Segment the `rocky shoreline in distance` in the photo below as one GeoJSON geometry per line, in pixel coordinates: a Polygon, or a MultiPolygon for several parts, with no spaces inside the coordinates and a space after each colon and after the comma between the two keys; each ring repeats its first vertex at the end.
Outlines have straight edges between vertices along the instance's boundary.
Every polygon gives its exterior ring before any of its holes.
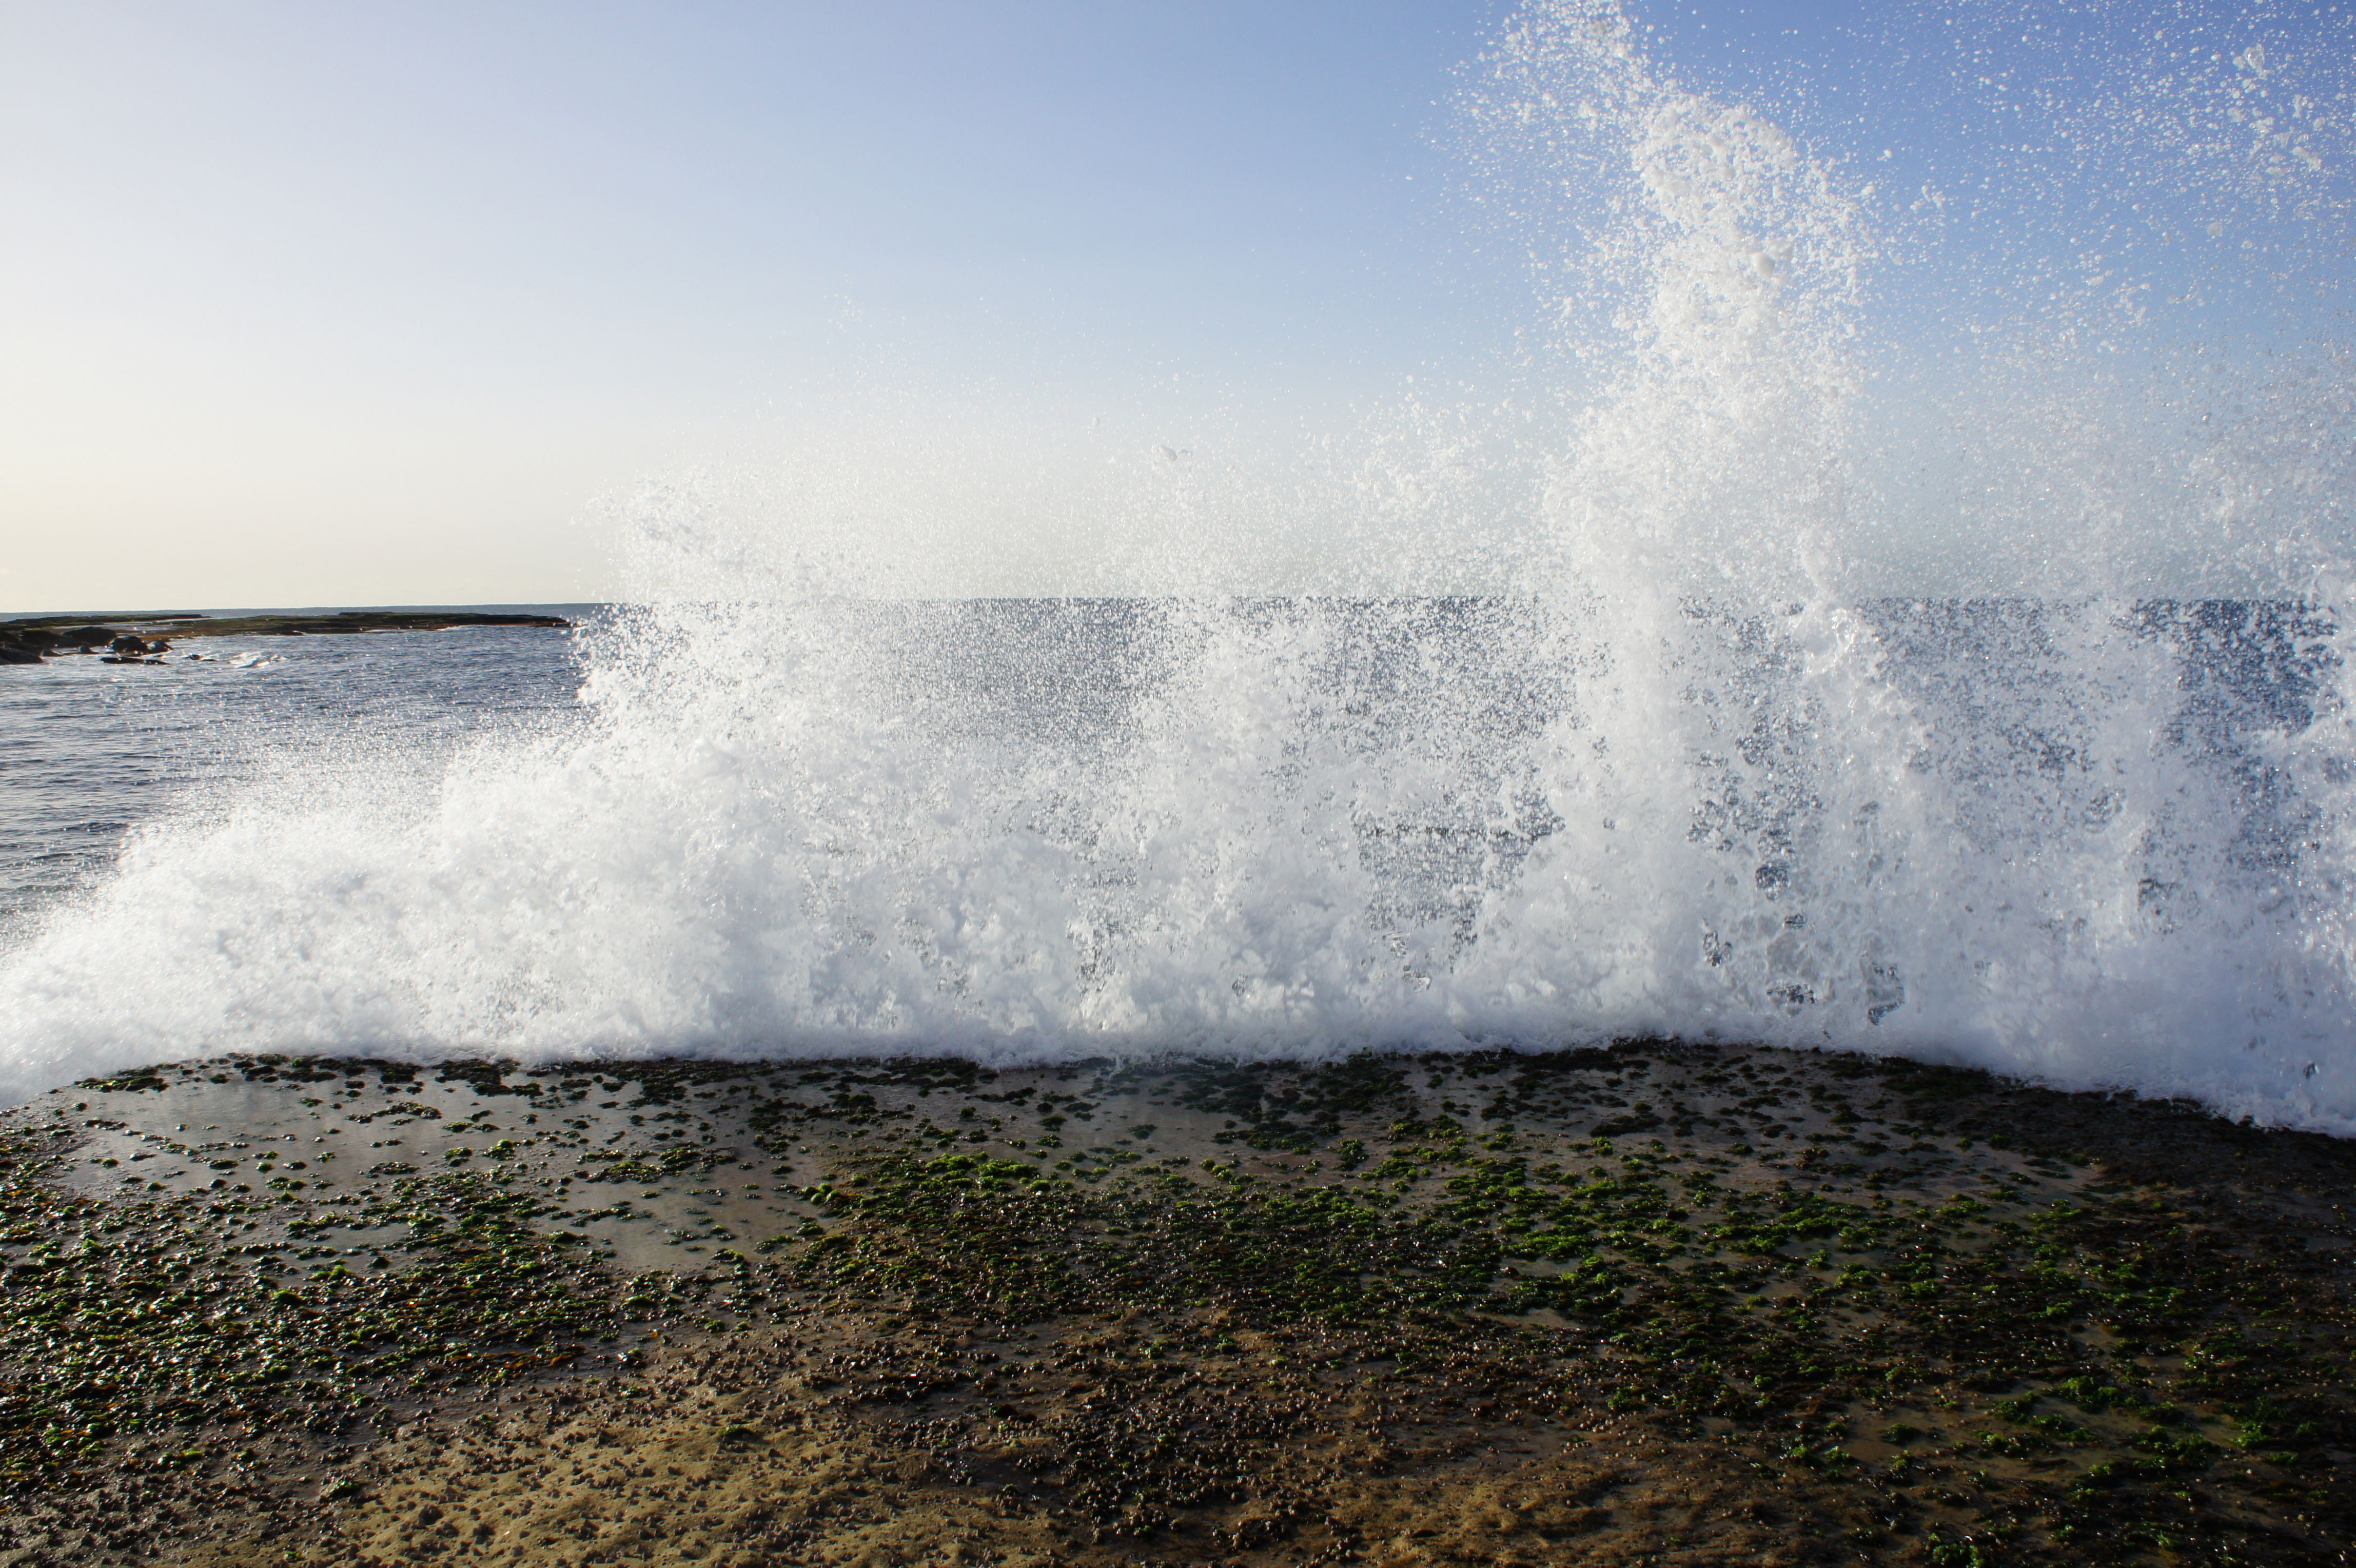
{"type": "Polygon", "coordinates": [[[569,629],[573,623],[561,617],[517,613],[350,610],[329,613],[296,613],[213,618],[198,612],[90,613],[22,618],[0,621],[0,664],[37,664],[59,655],[99,655],[113,662],[154,662],[177,641],[201,638],[333,635],[438,630],[476,627],[539,627],[569,629]]]}

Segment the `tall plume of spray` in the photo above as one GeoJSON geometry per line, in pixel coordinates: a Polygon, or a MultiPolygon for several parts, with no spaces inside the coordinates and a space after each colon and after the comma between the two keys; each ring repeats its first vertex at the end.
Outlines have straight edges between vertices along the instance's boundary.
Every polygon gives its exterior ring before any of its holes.
{"type": "MultiPolygon", "coordinates": [[[[2037,363],[2054,389],[2027,419],[1984,395],[1950,403],[1983,453],[2002,448],[2045,513],[1929,519],[1952,550],[2019,563],[2021,542],[2083,534],[2088,509],[2134,507],[2146,534],[2223,544],[2222,578],[2272,607],[2158,607],[2129,596],[2140,564],[2114,534],[2109,557],[2060,548],[2070,571],[2016,577],[2043,601],[1911,603],[1875,597],[1876,537],[1891,510],[1850,456],[1887,410],[1859,409],[1869,196],[1756,116],[1655,81],[1616,9],[1570,5],[1530,11],[1491,63],[1498,89],[1477,104],[1513,195],[1553,176],[1599,237],[1571,302],[1574,342],[1609,361],[1556,487],[1565,564],[1613,654],[1588,746],[1559,746],[1562,816],[1625,822],[1623,802],[1654,804],[1638,839],[1651,930],[1615,978],[1654,1000],[1662,1029],[1939,1052],[2072,1082],[2131,1082],[2300,1118],[2339,1114],[2350,1079],[2345,669],[2324,644],[2340,624],[2351,438],[2344,356],[2309,350],[2288,370],[2215,366],[2177,399],[2235,410],[2238,438],[2186,440],[2169,399],[2116,402],[2119,317],[2140,308],[2115,272],[2045,295],[2043,315],[1997,321],[1997,367],[2037,363]],[[2299,668],[2270,667],[2271,704],[2218,701],[2267,628],[2299,668]],[[2109,427],[2111,464],[2089,478],[2072,426],[2109,427]],[[2242,512],[2280,486],[2280,513],[2254,531],[2242,512]]],[[[2263,126],[2256,157],[2235,160],[2201,143],[2211,177],[2177,199],[2282,213],[2284,150],[2320,173],[2312,135],[2253,112],[2265,50],[2252,45],[2230,70],[2158,74],[2073,129],[2083,145],[2128,122],[2263,126]]],[[[1568,860],[1570,887],[1529,948],[1593,949],[1592,913],[1628,883],[1571,831],[1533,859],[1508,901],[1528,898],[1553,860],[1568,860]]]]}
{"type": "Polygon", "coordinates": [[[1558,828],[1492,901],[1477,961],[1506,992],[1574,972],[1575,1009],[1629,1029],[1775,1036],[1845,1035],[1830,1015],[1877,1025],[1897,992],[1869,904],[1836,922],[1826,899],[1865,890],[1810,886],[1846,806],[1872,819],[1891,789],[1878,759],[1907,756],[1908,723],[1879,677],[1873,633],[1846,605],[1851,492],[1848,431],[1859,378],[1849,354],[1872,234],[1858,193],[1763,116],[1660,81],[1617,6],[1557,4],[1526,10],[1507,30],[1467,100],[1489,190],[1527,233],[1560,349],[1586,396],[1549,470],[1545,513],[1552,527],[1542,595],[1589,671],[1571,706],[1551,723],[1537,775],[1558,828]],[[1841,731],[1864,746],[1829,756],[1826,743],[1841,731]]]}
{"type": "Polygon", "coordinates": [[[1515,19],[1465,99],[1482,181],[1526,235],[1558,345],[1589,373],[1578,384],[1586,398],[1547,497],[1562,577],[1621,584],[1671,575],[1687,588],[1767,597],[1799,587],[1837,592],[1821,575],[1846,525],[1847,407],[1859,389],[1849,349],[1874,238],[1857,192],[1762,115],[1660,81],[1637,47],[1635,30],[1614,5],[1570,5],[1536,7],[1515,19]]]}
{"type": "MultiPolygon", "coordinates": [[[[1895,200],[1750,108],[1670,82],[1615,6],[1547,3],[1524,10],[1467,75],[1477,189],[1531,249],[1545,301],[1538,392],[1513,413],[1420,405],[1283,469],[1173,448],[1134,467],[841,449],[774,484],[659,492],[637,507],[632,606],[589,637],[582,714],[420,757],[390,746],[264,767],[225,810],[169,817],[137,834],[112,875],[0,958],[0,1060],[19,1090],[148,1058],[240,1048],[766,1056],[948,1050],[1007,1059],[1173,1050],[1312,1057],[1365,1048],[1556,1044],[1645,1033],[1932,1054],[2065,1082],[2190,1093],[2269,1120],[2356,1129],[2355,740],[2339,644],[2351,482],[2347,361],[2329,343],[2266,364],[2205,357],[2199,388],[2151,395],[2183,348],[2132,353],[2133,280],[2082,272],[2047,319],[1977,316],[1984,270],[1937,276],[1956,221],[1931,191],[1895,200]],[[1997,347],[1928,376],[1878,330],[1894,249],[1955,324],[1995,319],[1997,347]],[[994,541],[1021,534],[1112,598],[1011,606],[947,598],[994,541]],[[2147,539],[2233,562],[2237,606],[2157,604],[2138,575],[2147,539]],[[1895,596],[1927,542],[2020,597],[1895,596]],[[136,910],[145,961],[126,977],[115,934],[136,910]],[[2095,544],[2041,553],[2054,528],[2095,544]]],[[[2244,206],[2330,178],[2324,112],[2306,93],[2285,177],[2209,180],[2244,206]]],[[[2255,102],[2247,63],[2153,80],[2160,108],[2255,102]]],[[[2141,100],[2079,124],[2086,146],[2141,100]]]]}
{"type": "MultiPolygon", "coordinates": [[[[1496,901],[1480,968],[1537,974],[1543,951],[1611,952],[1601,978],[1628,1026],[1951,1056],[2056,1079],[2183,1090],[2267,1115],[2344,1124],[2351,1079],[2347,671],[2328,644],[2346,618],[2350,409],[2345,352],[2313,343],[2271,365],[2204,362],[2195,381],[2122,399],[2117,360],[2142,359],[2156,388],[2187,358],[2120,342],[2148,316],[2134,273],[2074,247],[2080,275],[2061,281],[2011,233],[2003,283],[2040,285],[2041,312],[1965,317],[1987,368],[1972,392],[1868,403],[1865,268],[1878,258],[1871,188],[1802,151],[1761,116],[1659,81],[1615,6],[1536,6],[1509,30],[1473,100],[1500,202],[1540,207],[1542,242],[1569,209],[1585,256],[1535,254],[1542,275],[1569,274],[1561,311],[1573,360],[1601,364],[1552,489],[1564,605],[1583,605],[1608,670],[1555,726],[1551,804],[1566,822],[1496,901]],[[1968,433],[1938,467],[1982,481],[2000,452],[2016,510],[1974,508],[1983,481],[1909,519],[1867,468],[1905,415],[1968,433]],[[1891,599],[1881,534],[1910,525],[1964,559],[2001,562],[2035,602],[1891,599]],[[2226,607],[2139,603],[2153,538],[2207,558],[2194,581],[2275,602],[2226,607]],[[2271,638],[2268,701],[2247,703],[2251,655],[2271,638]],[[2012,378],[2032,364],[2046,381],[2033,403],[2012,378]],[[2235,430],[2200,435],[2212,410],[2231,410],[2235,430]]],[[[2346,134],[2347,93],[2270,118],[2262,45],[2224,57],[2192,26],[2141,76],[2071,108],[2062,142],[2125,190],[2307,229],[2336,209],[2317,139],[2346,134]],[[2173,129],[2166,174],[2118,148],[2126,127],[2173,129]],[[2202,139],[2211,125],[2249,127],[2254,149],[2202,139]]],[[[1927,187],[1896,239],[1925,274],[1969,238],[1927,187]]],[[[1986,273],[1926,282],[1901,305],[1966,310],[1995,282],[1986,273]]],[[[1912,322],[1915,351],[1942,345],[1912,322]]]]}

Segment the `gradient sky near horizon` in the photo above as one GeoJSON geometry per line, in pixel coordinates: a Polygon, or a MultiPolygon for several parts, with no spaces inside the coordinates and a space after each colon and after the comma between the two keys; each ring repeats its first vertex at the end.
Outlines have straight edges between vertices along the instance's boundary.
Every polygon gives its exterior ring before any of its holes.
{"type": "MultiPolygon", "coordinates": [[[[1521,262],[1469,220],[1448,107],[1456,77],[1507,9],[1481,0],[1307,0],[1296,5],[808,4],[74,4],[0,0],[0,611],[216,605],[520,602],[597,598],[612,581],[593,502],[681,467],[752,461],[779,432],[861,402],[951,396],[1050,423],[1113,410],[1141,431],[1212,403],[1335,412],[1501,351],[1531,307],[1521,262]]],[[[1660,59],[1726,91],[1813,94],[1815,133],[1900,126],[1899,166],[1958,151],[1927,110],[1908,121],[1858,5],[1638,7],[1660,59]]]]}

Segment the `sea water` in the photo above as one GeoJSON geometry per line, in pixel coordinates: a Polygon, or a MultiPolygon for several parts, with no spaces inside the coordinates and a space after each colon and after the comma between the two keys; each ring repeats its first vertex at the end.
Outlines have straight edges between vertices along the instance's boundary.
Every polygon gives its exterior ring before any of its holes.
{"type": "MultiPolygon", "coordinates": [[[[22,930],[36,913],[76,896],[110,867],[134,823],[209,810],[276,757],[313,757],[356,735],[430,746],[523,715],[557,715],[573,710],[581,673],[565,638],[523,628],[485,628],[478,634],[376,634],[348,638],[182,639],[157,665],[122,666],[72,654],[37,667],[14,667],[0,686],[0,930],[22,930]]],[[[576,620],[597,613],[594,605],[545,606],[545,612],[576,620]]]]}
{"type": "MultiPolygon", "coordinates": [[[[809,456],[776,485],[655,490],[631,510],[628,594],[577,631],[305,640],[273,671],[7,671],[9,774],[59,781],[9,818],[18,886],[84,822],[126,824],[102,867],[16,902],[0,950],[0,1072],[13,1093],[135,1063],[234,1050],[547,1057],[957,1053],[1003,1062],[1174,1053],[1296,1058],[1661,1036],[1916,1055],[2067,1084],[2186,1095],[2273,1123],[2356,1129],[2356,757],[2346,662],[2356,403],[2332,292],[2346,263],[2347,54],[2297,57],[2255,12],[2076,42],[2110,74],[2065,101],[2036,49],[1958,90],[2046,80],[2040,145],[2080,182],[2059,225],[1922,181],[1893,197],[1863,153],[1820,149],[1749,102],[1680,85],[1618,9],[1566,3],[1517,14],[1460,84],[1469,186],[1531,255],[1538,305],[1514,391],[1445,403],[1421,392],[1316,446],[1313,463],[1156,446],[1111,488],[1026,498],[1044,514],[1099,506],[1141,542],[1085,595],[979,598],[958,591],[936,515],[989,489],[932,449],[926,481],[856,446],[809,456]]],[[[1962,17],[2006,48],[1996,8],[1962,17]]]]}

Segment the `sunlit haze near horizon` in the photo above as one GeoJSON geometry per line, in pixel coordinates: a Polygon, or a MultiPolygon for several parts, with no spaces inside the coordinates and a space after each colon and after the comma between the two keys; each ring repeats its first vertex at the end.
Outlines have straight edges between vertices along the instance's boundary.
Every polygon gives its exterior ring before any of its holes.
{"type": "MultiPolygon", "coordinates": [[[[0,609],[587,600],[620,591],[615,518],[668,494],[759,507],[787,472],[839,495],[853,471],[887,475],[850,524],[929,541],[917,591],[1012,593],[1132,589],[1121,552],[1194,548],[1183,529],[1127,535],[1124,508],[1158,463],[1205,462],[1259,498],[1303,493],[1292,475],[1413,444],[1447,446],[1451,407],[1516,405],[1540,446],[1580,404],[1582,360],[1551,341],[1580,195],[1500,166],[1495,126],[1476,136],[1483,69],[1509,6],[1359,2],[1345,5],[0,5],[0,184],[11,240],[1,251],[0,609]]],[[[1910,449],[1958,386],[2040,373],[1971,361],[1987,335],[2044,311],[2076,350],[2164,381],[2170,363],[2326,352],[2346,328],[2348,104],[2305,96],[2265,181],[2209,170],[2172,194],[2168,163],[2248,156],[2205,144],[2106,145],[2124,93],[2290,83],[2348,43],[2341,7],[1691,5],[1631,11],[1658,73],[1776,118],[1878,224],[1858,294],[1879,471],[1863,476],[1897,561],[1937,561],[1953,456],[1910,449]]],[[[1218,586],[1332,581],[1332,558],[1371,537],[1345,512],[1364,477],[1306,500],[1218,586]]]]}

